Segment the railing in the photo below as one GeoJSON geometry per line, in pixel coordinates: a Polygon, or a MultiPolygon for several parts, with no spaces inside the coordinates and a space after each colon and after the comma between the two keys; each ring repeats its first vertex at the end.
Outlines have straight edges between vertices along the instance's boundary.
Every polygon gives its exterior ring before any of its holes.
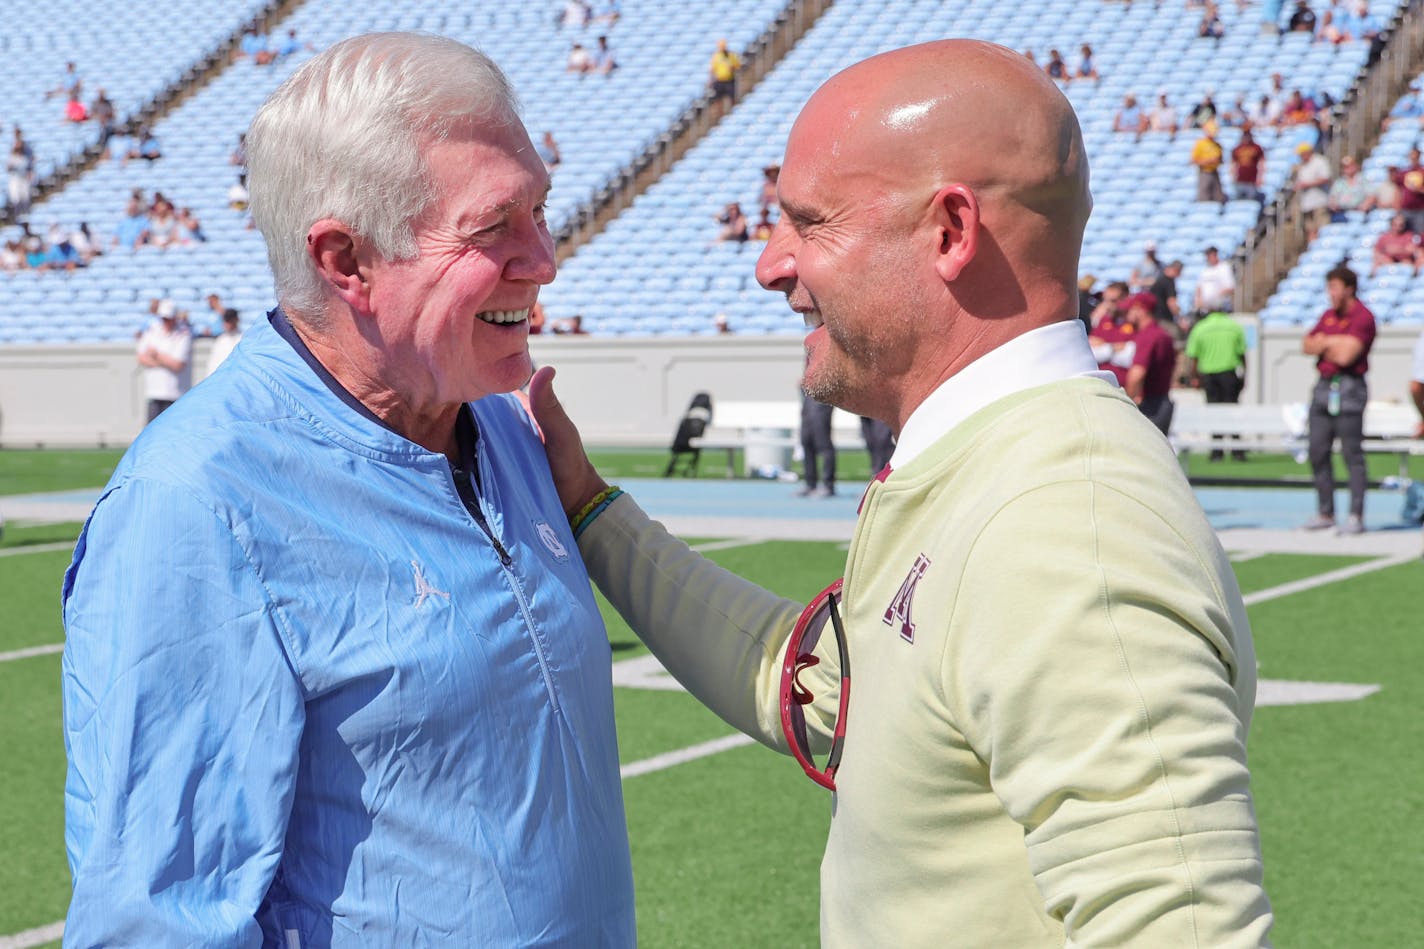
{"type": "MultiPolygon", "coordinates": [[[[580,207],[555,235],[557,260],[561,262],[598,233],[637,196],[669,170],[676,161],[707,134],[724,116],[730,107],[726,101],[715,99],[709,88],[696,102],[689,106],[671,127],[622,171],[615,182],[580,207]]],[[[832,0],[791,0],[774,23],[745,50],[739,53],[743,64],[737,75],[738,97],[753,89],[831,5],[832,0]]]]}
{"type": "MultiPolygon", "coordinates": [[[[1337,170],[1346,154],[1361,160],[1380,140],[1383,121],[1424,60],[1424,0],[1412,0],[1400,10],[1388,28],[1387,39],[1378,57],[1368,64],[1339,103],[1332,110],[1332,134],[1324,153],[1332,168],[1337,170]]],[[[1237,312],[1257,312],[1306,248],[1307,240],[1304,216],[1298,210],[1298,199],[1289,180],[1265,208],[1259,223],[1233,257],[1237,278],[1235,305],[1237,312]]]]}

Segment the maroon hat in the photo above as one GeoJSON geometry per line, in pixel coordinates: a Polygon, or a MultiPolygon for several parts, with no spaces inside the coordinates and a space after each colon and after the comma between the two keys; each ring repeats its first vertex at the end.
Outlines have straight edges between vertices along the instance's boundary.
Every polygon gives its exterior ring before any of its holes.
{"type": "Polygon", "coordinates": [[[1133,307],[1141,307],[1150,312],[1155,310],[1158,302],[1156,297],[1152,292],[1144,291],[1131,296],[1127,298],[1127,305],[1126,309],[1130,311],[1133,307]]]}

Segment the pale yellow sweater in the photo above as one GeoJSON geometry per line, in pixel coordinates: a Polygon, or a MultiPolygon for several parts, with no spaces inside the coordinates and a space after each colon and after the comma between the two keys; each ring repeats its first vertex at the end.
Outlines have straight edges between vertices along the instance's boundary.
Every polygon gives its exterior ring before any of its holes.
{"type": "MultiPolygon", "coordinates": [[[[1244,606],[1228,562],[1164,440],[1120,391],[1094,379],[1073,379],[1002,398],[959,425],[903,469],[869,490],[848,558],[844,601],[852,680],[845,749],[822,871],[821,939],[829,947],[1195,946],[1216,948],[1265,945],[1270,922],[1244,746],[1255,690],[1255,663],[1244,606]],[[909,603],[910,639],[890,606],[920,556],[929,561],[909,603]]],[[[675,676],[732,725],[784,751],[776,704],[781,649],[800,609],[692,553],[625,498],[616,502],[585,531],[579,543],[594,580],[675,676]]],[[[821,716],[834,715],[836,690],[803,674],[821,716]]]]}

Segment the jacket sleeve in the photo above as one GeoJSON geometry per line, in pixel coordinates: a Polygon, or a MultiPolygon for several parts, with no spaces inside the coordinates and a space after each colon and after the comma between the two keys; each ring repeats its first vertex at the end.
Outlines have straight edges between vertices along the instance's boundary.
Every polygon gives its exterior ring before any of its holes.
{"type": "MultiPolygon", "coordinates": [[[[625,494],[599,515],[580,536],[579,545],[591,578],[667,670],[694,695],[728,723],[773,749],[789,753],[780,723],[779,691],[783,652],[803,605],[777,596],[704,558],[651,519],[625,494]]],[[[828,743],[837,710],[839,679],[832,645],[817,651],[823,662],[802,674],[800,680],[817,698],[806,719],[818,750],[828,743]]]]}
{"type": "Polygon", "coordinates": [[[304,717],[303,692],[280,638],[271,601],[239,544],[217,513],[179,489],[131,480],[102,497],[81,537],[64,586],[63,718],[69,764],[65,789],[66,847],[74,886],[64,939],[66,946],[259,946],[257,912],[279,865],[297,771],[304,717]]]}
{"type": "Polygon", "coordinates": [[[1063,922],[1068,946],[1145,946],[1254,947],[1264,944],[1272,919],[1266,892],[1244,744],[1256,676],[1244,610],[1219,551],[1206,550],[1204,538],[1184,535],[1157,513],[1101,484],[1070,482],[1042,488],[1009,503],[974,541],[952,619],[944,670],[946,700],[988,768],[991,788],[1023,830],[1028,859],[1048,913],[1063,922]],[[1035,577],[1033,591],[1023,589],[1025,572],[1035,577]]]}

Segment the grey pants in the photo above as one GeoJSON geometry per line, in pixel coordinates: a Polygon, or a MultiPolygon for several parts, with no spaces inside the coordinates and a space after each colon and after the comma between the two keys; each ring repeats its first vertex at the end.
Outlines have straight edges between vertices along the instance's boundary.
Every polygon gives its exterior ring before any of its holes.
{"type": "Polygon", "coordinates": [[[1335,511],[1334,494],[1336,486],[1332,454],[1333,443],[1338,437],[1347,469],[1351,496],[1350,514],[1363,518],[1367,478],[1366,458],[1363,449],[1363,413],[1369,396],[1365,378],[1358,376],[1340,376],[1340,410],[1333,416],[1329,411],[1331,382],[1325,379],[1319,380],[1314,387],[1309,414],[1309,454],[1319,513],[1333,518],[1335,511]]]}
{"type": "Polygon", "coordinates": [[[804,454],[805,488],[815,488],[820,484],[833,491],[836,479],[836,450],[832,441],[832,406],[803,397],[800,438],[804,454]]]}

